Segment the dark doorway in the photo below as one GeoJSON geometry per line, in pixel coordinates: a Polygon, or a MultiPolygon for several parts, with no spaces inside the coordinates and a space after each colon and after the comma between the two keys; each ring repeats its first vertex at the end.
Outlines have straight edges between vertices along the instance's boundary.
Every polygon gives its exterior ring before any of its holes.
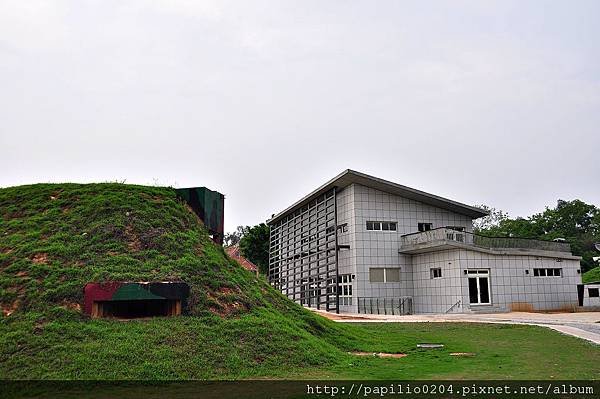
{"type": "Polygon", "coordinates": [[[163,299],[146,299],[144,300],[128,300],[100,301],[94,302],[93,309],[93,317],[128,319],[167,316],[181,315],[181,303],[179,300],[163,299]]]}
{"type": "Polygon", "coordinates": [[[491,304],[489,278],[489,270],[467,270],[468,280],[469,294],[470,304],[475,305],[487,305],[491,304]]]}

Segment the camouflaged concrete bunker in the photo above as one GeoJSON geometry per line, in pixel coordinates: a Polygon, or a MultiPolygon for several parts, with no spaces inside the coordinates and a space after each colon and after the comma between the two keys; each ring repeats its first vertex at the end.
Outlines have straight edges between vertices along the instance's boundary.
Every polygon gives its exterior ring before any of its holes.
{"type": "Polygon", "coordinates": [[[204,223],[210,234],[214,242],[222,245],[224,234],[224,195],[216,191],[213,191],[205,187],[197,187],[193,188],[181,188],[175,190],[177,195],[188,203],[188,204],[196,214],[204,223]]]}
{"type": "Polygon", "coordinates": [[[170,282],[121,282],[87,283],[84,289],[84,312],[94,318],[111,318],[126,319],[165,316],[175,316],[187,313],[187,304],[190,291],[188,284],[181,282],[170,282]]]}

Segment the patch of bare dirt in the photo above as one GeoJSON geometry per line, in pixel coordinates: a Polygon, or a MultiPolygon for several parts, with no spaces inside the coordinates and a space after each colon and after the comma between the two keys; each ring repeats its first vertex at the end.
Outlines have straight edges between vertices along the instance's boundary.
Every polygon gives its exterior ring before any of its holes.
{"type": "Polygon", "coordinates": [[[237,294],[241,293],[241,289],[238,287],[234,288],[236,289],[229,287],[220,287],[218,291],[217,290],[218,295],[226,295],[237,294]]]}
{"type": "Polygon", "coordinates": [[[6,317],[10,316],[15,311],[18,309],[20,302],[19,298],[13,302],[9,304],[0,303],[0,309],[3,315],[6,317]]]}
{"type": "Polygon", "coordinates": [[[328,312],[318,312],[318,314],[322,316],[331,320],[353,320],[357,319],[364,320],[373,320],[369,317],[355,316],[356,315],[350,316],[328,312]]]}
{"type": "Polygon", "coordinates": [[[366,352],[356,351],[354,352],[349,352],[350,354],[358,356],[368,356],[384,358],[402,358],[408,356],[407,354],[399,353],[395,353],[373,352],[366,352]]]}
{"type": "Polygon", "coordinates": [[[129,225],[125,228],[125,232],[124,234],[127,241],[127,245],[130,250],[134,252],[139,252],[142,248],[142,244],[140,238],[135,234],[131,225],[129,225]]]}
{"type": "Polygon", "coordinates": [[[240,288],[234,289],[227,287],[222,287],[214,294],[208,292],[207,296],[214,304],[208,308],[210,312],[221,317],[226,317],[234,314],[238,314],[248,310],[248,305],[240,301],[230,301],[224,297],[232,294],[241,293],[240,288]]]}
{"type": "Polygon", "coordinates": [[[67,301],[68,300],[63,300],[62,302],[61,300],[60,306],[62,307],[70,310],[81,311],[81,306],[79,303],[75,302],[67,301]]]}
{"type": "Polygon", "coordinates": [[[20,271],[16,273],[16,277],[26,277],[28,276],[28,272],[26,271],[20,271]]]}
{"type": "Polygon", "coordinates": [[[37,253],[39,254],[35,254],[31,259],[33,263],[38,264],[47,264],[48,260],[48,254],[46,253],[37,253]]]}

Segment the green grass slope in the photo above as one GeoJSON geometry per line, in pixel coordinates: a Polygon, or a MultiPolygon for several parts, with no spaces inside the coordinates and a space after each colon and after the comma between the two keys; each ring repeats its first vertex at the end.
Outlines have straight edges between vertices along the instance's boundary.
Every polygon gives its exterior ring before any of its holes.
{"type": "Polygon", "coordinates": [[[582,283],[599,282],[600,280],[600,266],[598,266],[584,273],[582,277],[582,283]]]}
{"type": "Polygon", "coordinates": [[[321,337],[334,334],[337,327],[331,322],[307,312],[272,289],[264,280],[249,273],[225,255],[223,249],[212,242],[199,219],[175,195],[172,189],[118,184],[40,184],[0,189],[0,378],[226,378],[277,374],[278,369],[331,362],[341,352],[321,337]],[[150,281],[181,280],[191,285],[189,316],[138,321],[91,320],[82,313],[83,289],[86,282],[117,281],[150,281]]]}
{"type": "Polygon", "coordinates": [[[0,207],[2,218],[0,238],[0,299],[3,313],[30,311],[69,313],[78,316],[85,283],[103,281],[148,281],[183,280],[191,285],[191,314],[198,315],[209,309],[227,313],[235,313],[257,306],[288,305],[263,283],[240,268],[226,257],[221,248],[211,242],[200,220],[179,201],[172,189],[117,184],[61,185],[42,184],[0,189],[0,207]]]}

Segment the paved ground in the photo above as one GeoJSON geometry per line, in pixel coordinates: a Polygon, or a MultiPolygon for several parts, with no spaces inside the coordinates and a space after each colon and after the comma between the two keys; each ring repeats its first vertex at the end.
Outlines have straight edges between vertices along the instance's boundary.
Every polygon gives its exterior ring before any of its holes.
{"type": "Polygon", "coordinates": [[[322,311],[310,309],[326,317],[339,322],[470,322],[537,325],[550,328],[565,334],[570,335],[590,341],[596,344],[600,344],[600,312],[558,313],[537,313],[517,312],[482,314],[453,314],[431,315],[411,315],[403,316],[381,315],[349,314],[338,315],[322,311]]]}

